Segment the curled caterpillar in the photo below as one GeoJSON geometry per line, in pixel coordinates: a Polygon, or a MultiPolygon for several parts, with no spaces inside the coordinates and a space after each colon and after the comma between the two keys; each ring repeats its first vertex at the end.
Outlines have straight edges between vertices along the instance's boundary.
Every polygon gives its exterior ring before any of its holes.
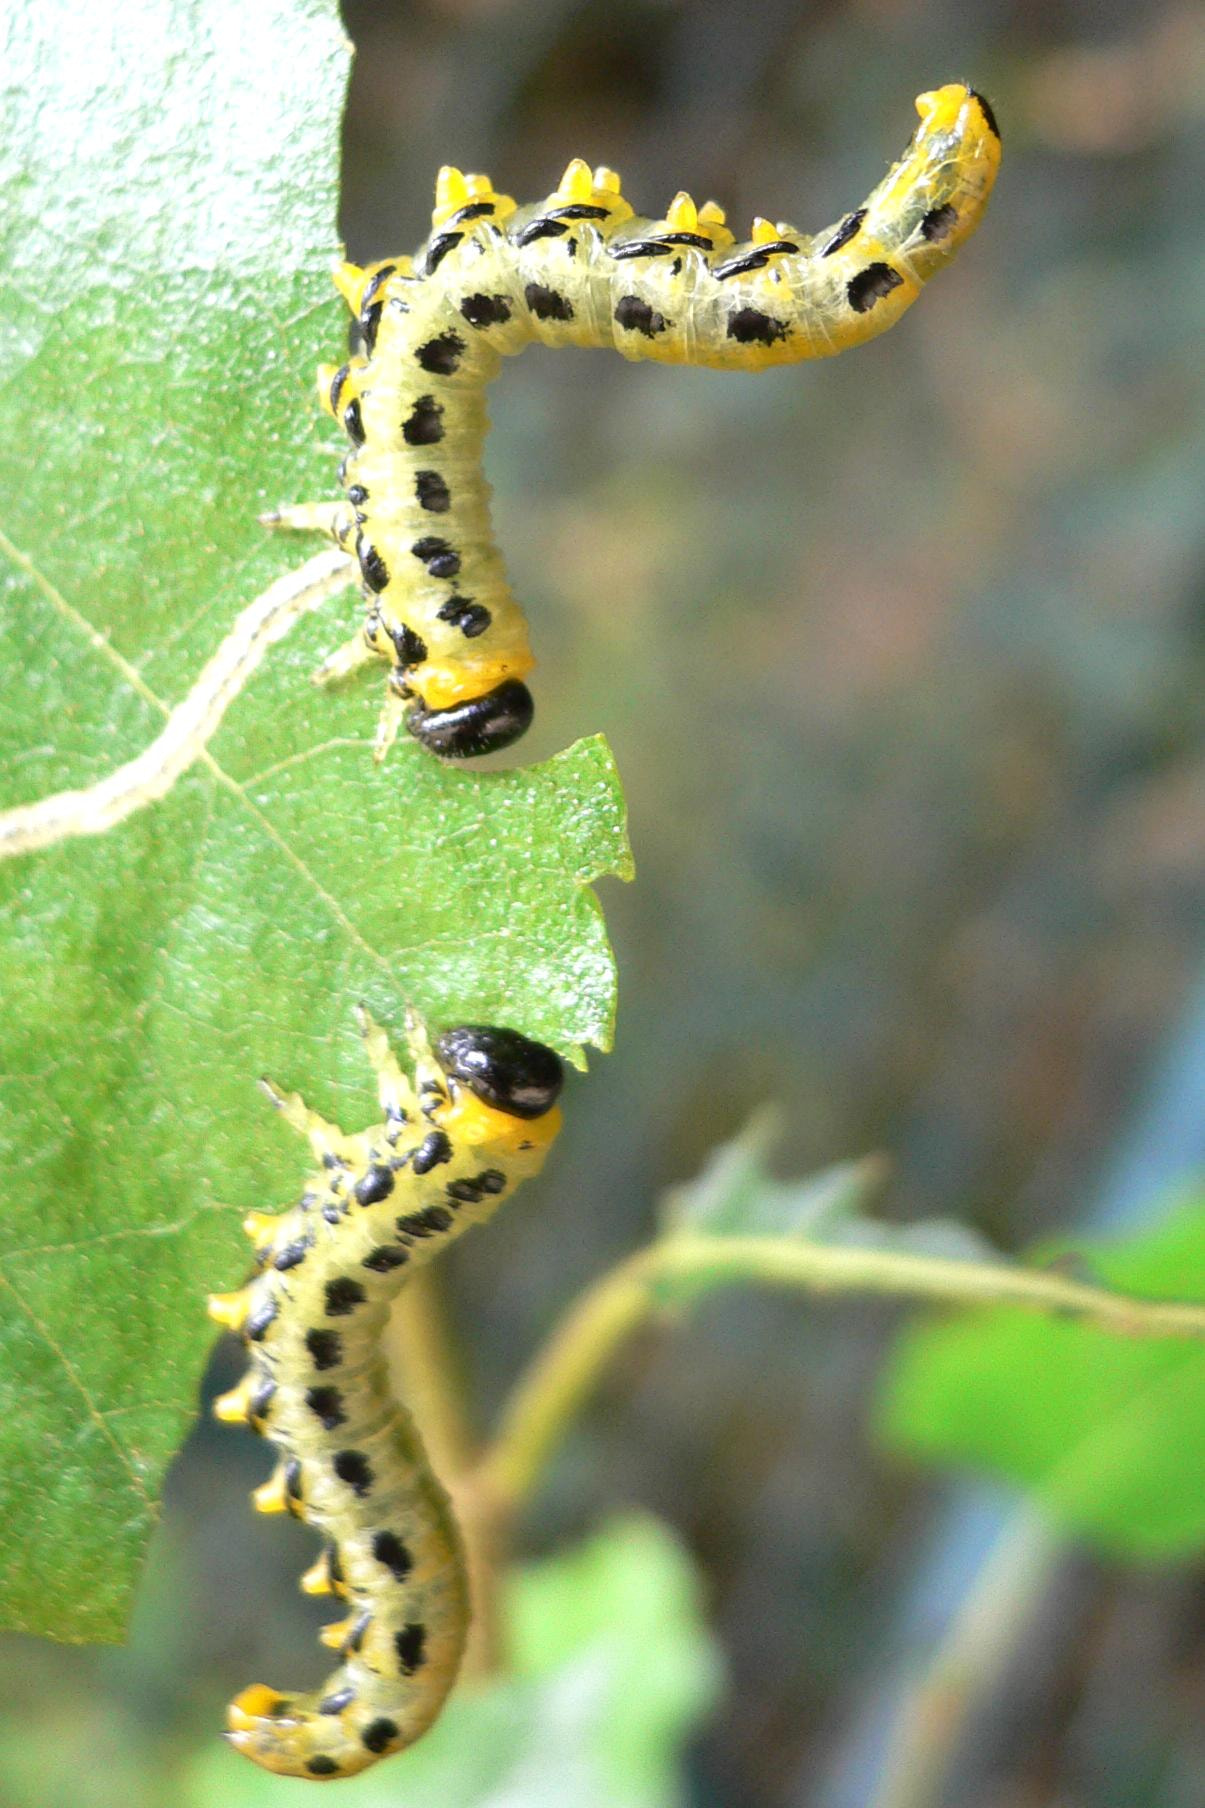
{"type": "Polygon", "coordinates": [[[383,1122],[350,1137],[265,1081],[265,1089],[288,1123],[306,1136],[319,1163],[298,1205],[278,1216],[253,1211],[244,1226],[255,1248],[256,1274],[241,1291],[210,1297],[210,1317],[243,1337],[251,1360],[247,1375],[213,1408],[219,1420],[248,1424],[278,1445],[281,1462],[252,1499],[259,1512],[293,1512],[325,1534],[326,1550],[301,1582],[307,1593],[336,1595],[348,1603],[348,1617],[322,1634],[342,1658],[338,1670],[315,1692],[288,1696],[263,1684],[245,1689],[228,1708],[228,1740],[260,1765],[279,1774],[322,1779],[352,1774],[419,1738],[435,1718],[454,1681],[465,1643],[469,1609],[464,1560],[447,1498],[427,1464],[414,1424],[391,1395],[380,1342],[390,1302],[410,1272],[471,1226],[485,1221],[516,1185],[539,1169],[560,1125],[561,1063],[553,1051],[508,1029],[466,1025],[430,1043],[420,1018],[408,1012],[405,1034],[415,1078],[405,1077],[382,1030],[361,1009],[360,1026],[378,1082],[383,1122]]]}
{"type": "Polygon", "coordinates": [[[503,356],[534,342],[617,348],[627,358],[750,370],[832,354],[876,336],[892,324],[979,223],[1000,159],[999,132],[989,103],[969,86],[954,83],[918,97],[919,128],[902,156],[862,206],[816,237],[759,217],[748,241],[736,244],[720,208],[679,193],[661,220],[635,217],[614,171],[572,160],[554,194],[528,207],[496,192],[487,176],[440,171],[431,235],[415,257],[337,267],[335,282],[355,317],[354,356],[319,372],[320,398],[352,442],[342,467],[345,502],[285,507],[264,518],[268,525],[322,531],[358,556],[368,613],[363,630],[327,660],[316,678],[332,680],[379,656],[390,668],[376,751],[382,759],[402,723],[429,749],[444,757],[472,757],[514,742],[530,724],[534,704],[523,680],[533,664],[524,622],[491,537],[480,451],[486,423],[484,390],[503,356]]]}

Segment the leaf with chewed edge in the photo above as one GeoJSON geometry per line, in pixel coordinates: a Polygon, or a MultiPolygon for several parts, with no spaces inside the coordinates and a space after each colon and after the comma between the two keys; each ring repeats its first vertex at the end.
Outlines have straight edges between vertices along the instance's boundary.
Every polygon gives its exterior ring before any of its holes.
{"type": "MultiPolygon", "coordinates": [[[[110,832],[1,863],[0,1163],[7,1178],[0,1304],[0,1622],[72,1640],[120,1638],[163,1471],[195,1408],[196,1384],[211,1337],[203,1295],[237,1280],[245,1261],[239,1216],[295,1199],[305,1156],[254,1089],[265,1070],[355,1129],[376,1110],[352,1015],[359,998],[394,1029],[411,1001],[439,1028],[462,1020],[507,1022],[577,1058],[610,1040],[616,976],[592,882],[630,869],[621,792],[606,744],[588,740],[526,771],[447,768],[408,741],[379,769],[370,760],[381,678],[318,693],[309,674],[355,624],[362,605],[350,591],[298,625],[235,703],[209,751],[165,799],[110,832]]],[[[0,337],[7,380],[0,495],[0,808],[93,782],[148,745],[245,605],[314,544],[266,535],[255,521],[265,504],[331,494],[340,449],[313,402],[313,368],[341,344],[347,313],[332,296],[339,123],[349,59],[334,0],[132,0],[118,10],[48,0],[0,19],[5,84],[0,125],[0,337]]]]}

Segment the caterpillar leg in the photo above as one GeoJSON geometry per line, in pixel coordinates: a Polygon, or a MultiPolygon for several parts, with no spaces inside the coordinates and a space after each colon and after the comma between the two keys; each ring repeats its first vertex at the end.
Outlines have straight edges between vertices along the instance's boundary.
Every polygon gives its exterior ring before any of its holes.
{"type": "Polygon", "coordinates": [[[417,1101],[411,1083],[402,1071],[385,1032],[375,1021],[364,1005],[356,1006],[356,1015],[367,1057],[377,1077],[379,1100],[387,1119],[404,1120],[417,1101]]]}
{"type": "Polygon", "coordinates": [[[282,505],[259,516],[259,524],[274,530],[314,532],[323,534],[345,549],[354,538],[356,525],[352,512],[346,503],[322,501],[308,504],[282,505]]]}
{"type": "Polygon", "coordinates": [[[365,639],[362,629],[331,653],[313,675],[313,681],[316,685],[323,686],[340,682],[380,656],[365,639]]]}
{"type": "Polygon", "coordinates": [[[299,1580],[301,1592],[313,1597],[328,1596],[347,1598],[348,1591],[338,1554],[334,1546],[326,1548],[299,1580]]]}
{"type": "Polygon", "coordinates": [[[345,1136],[338,1126],[330,1123],[306,1105],[300,1094],[283,1092],[265,1076],[260,1082],[261,1088],[288,1124],[307,1139],[315,1155],[320,1158],[329,1155],[344,1159],[353,1149],[353,1140],[345,1136]]]}
{"type": "Polygon", "coordinates": [[[446,1086],[443,1066],[437,1058],[430,1040],[424,1018],[411,1006],[407,1006],[404,1020],[404,1037],[408,1056],[414,1068],[416,1092],[419,1096],[437,1094],[446,1096],[446,1086]]]}
{"type": "Polygon", "coordinates": [[[391,690],[382,707],[374,740],[373,755],[374,762],[379,764],[384,761],[395,742],[405,719],[406,701],[391,690]]]}

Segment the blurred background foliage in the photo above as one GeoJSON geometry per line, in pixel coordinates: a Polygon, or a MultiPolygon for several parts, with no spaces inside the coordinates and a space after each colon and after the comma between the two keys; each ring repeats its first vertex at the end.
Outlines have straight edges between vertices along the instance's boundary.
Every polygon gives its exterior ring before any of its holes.
{"type": "MultiPolygon", "coordinates": [[[[1200,1157],[1205,1004],[1200,988],[1205,773],[1201,762],[1202,244],[1187,222],[1205,173],[1205,26],[1189,5],[965,0],[706,0],[346,0],[345,20],[358,49],[346,127],[343,229],[353,256],[385,255],[423,237],[437,164],[484,168],[521,199],[546,192],[571,154],[615,164],[637,206],[656,212],[676,189],[813,228],[857,204],[910,131],[914,93],[964,75],[991,96],[1004,132],[1003,176],[981,233],[893,333],[847,358],[758,378],[630,366],[600,354],[519,359],[495,387],[488,461],[499,533],[541,657],[530,761],[605,728],[626,783],[639,881],[603,891],[622,976],[617,1050],[576,1087],[558,1160],[490,1242],[470,1240],[445,1266],[475,1408],[484,1427],[521,1363],[579,1287],[650,1235],[657,1192],[688,1175],[767,1098],[784,1108],[783,1172],[802,1172],[875,1149],[891,1156],[890,1214],[961,1217],[1010,1250],[1057,1230],[1149,1222],[1167,1183],[1200,1157]]],[[[924,1660],[996,1526],[998,1503],[921,1477],[872,1440],[874,1390],[898,1317],[887,1309],[727,1293],[706,1302],[682,1338],[640,1338],[577,1430],[524,1528],[527,1551],[544,1554],[633,1503],[671,1524],[699,1564],[728,1682],[690,1747],[684,1790],[699,1808],[860,1808],[900,1675],[924,1660]]],[[[203,1423],[177,1467],[130,1648],[105,1654],[6,1640],[0,1798],[26,1807],[177,1802],[227,1695],[255,1675],[300,1681],[314,1674],[313,1609],[294,1592],[310,1540],[246,1511],[263,1451],[203,1423]]],[[[1060,1545],[950,1785],[949,1802],[1003,1808],[1190,1808],[1201,1788],[1198,1596],[1185,1566],[1136,1568],[1060,1545]]],[[[712,1692],[700,1671],[681,1694],[683,1728],[712,1692]]],[[[379,1799],[409,1801],[404,1765],[388,1766],[379,1799]]],[[[562,1776],[562,1793],[507,1794],[507,1802],[586,1801],[562,1776]]],[[[187,1800],[226,1800],[196,1773],[187,1800]]]]}

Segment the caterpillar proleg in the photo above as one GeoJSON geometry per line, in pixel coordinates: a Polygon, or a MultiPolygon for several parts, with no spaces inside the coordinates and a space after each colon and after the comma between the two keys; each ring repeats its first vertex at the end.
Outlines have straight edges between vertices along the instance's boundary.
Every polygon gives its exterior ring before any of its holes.
{"type": "Polygon", "coordinates": [[[469,1609],[464,1559],[446,1495],[430,1470],[410,1416],[391,1396],[381,1344],[389,1303],[411,1272],[471,1226],[486,1221],[515,1186],[539,1169],[560,1125],[561,1062],[551,1050],[508,1029],[466,1025],[430,1042],[417,1014],[407,1016],[406,1039],[414,1079],[403,1073],[382,1030],[361,1010],[360,1025],[379,1088],[382,1122],[350,1136],[265,1080],[265,1089],[288,1123],[307,1138],[318,1165],[297,1205],[277,1216],[252,1211],[243,1226],[255,1247],[255,1274],[239,1292],[210,1296],[210,1317],[243,1337],[250,1360],[244,1380],[214,1404],[218,1419],[247,1424],[277,1444],[281,1461],[252,1499],[261,1513],[289,1512],[311,1523],[326,1539],[324,1554],[302,1580],[304,1590],[342,1599],[349,1616],[322,1635],[340,1654],[340,1666],[318,1692],[288,1695],[259,1683],[243,1691],[228,1709],[228,1740],[268,1771],[322,1780],[352,1774],[415,1741],[435,1719],[454,1680],[464,1647],[469,1609]]]}
{"type": "Polygon", "coordinates": [[[354,317],[355,352],[344,364],[319,371],[320,401],[346,430],[351,447],[342,467],[345,501],[285,507],[264,518],[269,525],[323,531],[358,557],[368,615],[363,629],[324,664],[319,681],[341,677],[376,657],[390,667],[376,755],[383,758],[401,723],[435,754],[464,759],[507,745],[526,731],[534,707],[524,680],[533,665],[524,618],[509,588],[491,534],[480,457],[486,422],[484,389],[504,356],[532,343],[616,348],[626,357],[744,371],[831,355],[886,331],[979,224],[1000,161],[1000,137],[990,104],[968,85],[950,84],[917,98],[920,125],[906,150],[862,205],[816,236],[759,217],[748,240],[737,244],[720,207],[677,194],[661,219],[636,217],[613,170],[572,160],[553,194],[526,207],[495,191],[489,178],[445,167],[439,174],[431,235],[414,257],[338,267],[334,278],[354,317]]]}

